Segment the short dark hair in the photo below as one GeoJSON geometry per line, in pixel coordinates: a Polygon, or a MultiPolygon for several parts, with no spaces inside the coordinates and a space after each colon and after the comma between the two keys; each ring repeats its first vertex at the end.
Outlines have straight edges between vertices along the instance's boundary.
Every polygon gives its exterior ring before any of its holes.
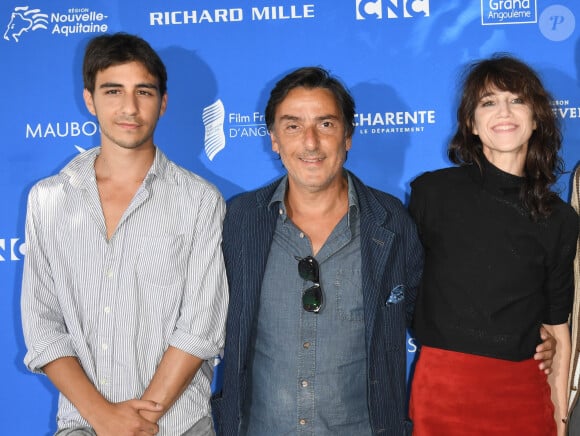
{"type": "Polygon", "coordinates": [[[562,136],[559,122],[551,106],[552,97],[544,87],[537,73],[521,60],[504,53],[496,53],[492,57],[472,63],[466,68],[457,116],[457,129],[449,144],[448,155],[451,161],[457,164],[476,164],[481,167],[483,156],[483,148],[479,136],[473,134],[475,111],[482,96],[492,88],[517,94],[530,107],[536,127],[529,140],[525,166],[525,180],[521,193],[522,202],[534,219],[546,217],[551,213],[551,205],[557,195],[549,189],[563,171],[563,163],[558,153],[562,144],[562,136]]]}
{"type": "Polygon", "coordinates": [[[121,32],[113,34],[106,34],[100,35],[90,40],[86,48],[83,63],[83,77],[84,87],[92,94],[95,88],[95,82],[97,73],[106,69],[112,66],[133,62],[140,62],[147,70],[147,71],[157,79],[160,93],[163,96],[167,90],[167,74],[165,66],[159,56],[147,42],[140,37],[121,32]]]}
{"type": "Polygon", "coordinates": [[[322,88],[329,90],[333,95],[341,111],[346,131],[347,137],[351,137],[354,132],[354,126],[355,104],[354,100],[344,85],[335,77],[331,76],[327,70],[319,67],[304,67],[291,72],[279,81],[272,90],[265,111],[265,119],[268,130],[272,131],[275,120],[275,114],[277,108],[291,90],[299,87],[303,87],[307,89],[322,88]]]}

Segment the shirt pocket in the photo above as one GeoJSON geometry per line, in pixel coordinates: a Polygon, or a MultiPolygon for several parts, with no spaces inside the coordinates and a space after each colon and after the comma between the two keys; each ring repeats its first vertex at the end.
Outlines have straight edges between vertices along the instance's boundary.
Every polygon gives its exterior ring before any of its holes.
{"type": "Polygon", "coordinates": [[[148,325],[141,333],[146,333],[144,340],[150,340],[168,338],[173,330],[178,317],[183,296],[187,266],[187,250],[183,248],[184,240],[180,235],[157,237],[143,237],[140,241],[140,251],[137,257],[136,274],[137,281],[136,298],[137,303],[135,309],[138,313],[139,319],[146,320],[148,325]],[[161,329],[155,333],[149,329],[161,329]]]}
{"type": "Polygon", "coordinates": [[[166,235],[168,236],[142,237],[140,241],[140,251],[137,259],[136,272],[137,278],[139,283],[163,287],[169,287],[182,281],[186,274],[187,262],[183,247],[184,239],[182,235],[166,235]]]}
{"type": "Polygon", "coordinates": [[[364,312],[362,288],[362,275],[360,269],[352,268],[339,268],[333,281],[332,285],[336,293],[336,306],[339,319],[354,322],[364,322],[364,312]]]}

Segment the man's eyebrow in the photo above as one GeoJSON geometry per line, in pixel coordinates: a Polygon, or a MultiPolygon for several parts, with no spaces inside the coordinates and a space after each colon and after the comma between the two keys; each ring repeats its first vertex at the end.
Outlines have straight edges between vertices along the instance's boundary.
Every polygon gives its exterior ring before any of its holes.
{"type": "Polygon", "coordinates": [[[137,84],[138,89],[139,88],[143,88],[154,89],[158,90],[159,88],[155,83],[151,83],[147,82],[148,83],[143,83],[137,84]]]}
{"type": "Polygon", "coordinates": [[[100,85],[99,88],[109,88],[122,87],[122,85],[117,83],[111,82],[105,82],[100,85]]]}
{"type": "Polygon", "coordinates": [[[328,114],[324,115],[316,117],[317,120],[324,120],[329,119],[340,120],[341,118],[341,117],[335,114],[328,114]]]}
{"type": "MultiPolygon", "coordinates": [[[[326,114],[324,115],[318,116],[315,118],[318,122],[319,121],[330,119],[339,120],[342,118],[340,116],[333,114],[326,114]]],[[[283,121],[287,120],[292,121],[300,120],[302,118],[298,116],[291,115],[285,114],[287,115],[281,115],[279,119],[283,121]]]]}
{"type": "Polygon", "coordinates": [[[279,119],[281,120],[279,121],[295,121],[300,119],[300,117],[292,115],[287,115],[281,115],[279,119]]]}
{"type": "MultiPolygon", "coordinates": [[[[102,83],[99,87],[100,89],[113,88],[122,88],[125,86],[121,84],[113,82],[104,82],[106,83],[102,83]]],[[[136,85],[137,88],[141,88],[152,89],[158,90],[159,89],[157,85],[153,83],[146,82],[144,83],[140,83],[136,85]]]]}

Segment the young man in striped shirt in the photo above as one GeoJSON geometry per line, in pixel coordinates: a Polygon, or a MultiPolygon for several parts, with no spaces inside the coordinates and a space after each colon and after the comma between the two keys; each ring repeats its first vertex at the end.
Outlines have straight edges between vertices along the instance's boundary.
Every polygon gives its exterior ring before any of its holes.
{"type": "Polygon", "coordinates": [[[57,435],[132,435],[157,434],[170,436],[214,434],[209,401],[213,357],[222,350],[228,297],[223,259],[220,244],[225,203],[216,188],[201,178],[170,161],[153,143],[154,129],[167,104],[165,67],[156,52],[141,38],[125,34],[96,36],[87,46],[83,66],[85,106],[97,117],[101,132],[101,145],[74,158],[59,174],[38,182],[29,194],[26,228],[27,253],[22,288],[22,314],[24,334],[28,350],[24,360],[29,370],[46,374],[60,392],[57,435]]]}

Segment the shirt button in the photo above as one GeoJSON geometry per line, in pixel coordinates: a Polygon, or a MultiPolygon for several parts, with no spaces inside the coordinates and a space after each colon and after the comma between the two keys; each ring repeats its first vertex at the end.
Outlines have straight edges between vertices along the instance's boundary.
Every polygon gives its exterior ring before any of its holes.
{"type": "Polygon", "coordinates": [[[303,380],[301,383],[301,386],[305,388],[306,387],[308,387],[308,382],[307,380],[303,380]]]}
{"type": "Polygon", "coordinates": [[[310,346],[311,345],[310,342],[306,342],[303,344],[303,348],[308,349],[310,346]]]}
{"type": "Polygon", "coordinates": [[[101,386],[102,385],[106,385],[107,384],[107,380],[106,378],[102,378],[100,381],[101,386]]]}
{"type": "Polygon", "coordinates": [[[279,210],[279,215],[283,215],[283,210],[281,207],[279,210]]]}
{"type": "Polygon", "coordinates": [[[108,344],[104,343],[102,344],[102,348],[104,351],[108,350],[108,344]]]}
{"type": "Polygon", "coordinates": [[[108,314],[111,312],[111,308],[108,306],[107,305],[104,309],[104,311],[107,315],[108,314]]]}
{"type": "Polygon", "coordinates": [[[305,233],[301,232],[300,231],[299,236],[302,240],[303,239],[305,235],[303,234],[305,233]]]}
{"type": "Polygon", "coordinates": [[[299,421],[300,425],[306,425],[307,422],[306,419],[300,419],[299,421]]]}
{"type": "Polygon", "coordinates": [[[110,270],[109,269],[106,273],[107,278],[109,278],[113,277],[113,272],[110,270]]]}

